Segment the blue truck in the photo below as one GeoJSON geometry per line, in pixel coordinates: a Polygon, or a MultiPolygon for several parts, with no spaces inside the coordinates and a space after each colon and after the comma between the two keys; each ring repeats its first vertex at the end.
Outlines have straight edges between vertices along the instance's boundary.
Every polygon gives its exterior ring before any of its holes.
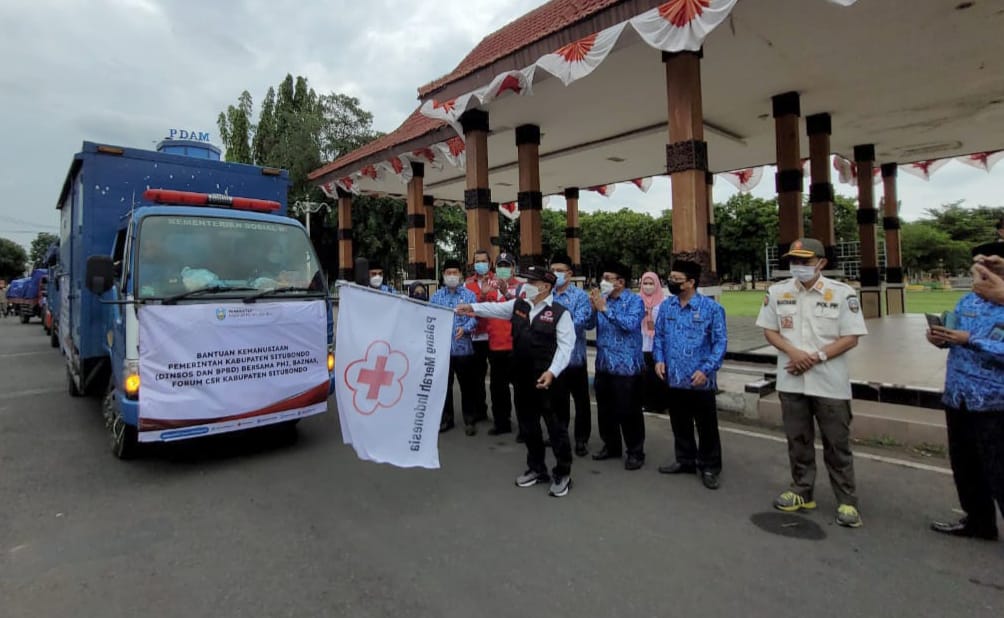
{"type": "Polygon", "coordinates": [[[333,386],[333,313],[326,280],[303,225],[286,215],[287,171],[203,158],[86,142],[71,164],[59,197],[60,229],[55,327],[65,359],[67,388],[70,396],[99,395],[113,453],[122,460],[135,456],[144,442],[169,441],[279,424],[294,433],[299,418],[324,411],[333,386]]]}
{"type": "Polygon", "coordinates": [[[11,291],[8,295],[8,302],[13,308],[14,314],[18,316],[23,324],[28,324],[33,317],[42,317],[42,313],[45,302],[45,296],[47,292],[48,270],[41,268],[35,268],[29,276],[12,282],[11,291]]]}

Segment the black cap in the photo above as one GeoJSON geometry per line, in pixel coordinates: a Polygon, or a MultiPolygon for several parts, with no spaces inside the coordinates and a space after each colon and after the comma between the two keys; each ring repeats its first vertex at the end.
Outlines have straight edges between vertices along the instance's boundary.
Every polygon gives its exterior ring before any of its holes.
{"type": "Polygon", "coordinates": [[[610,272],[615,274],[626,281],[630,281],[632,273],[630,267],[622,263],[613,261],[602,265],[600,273],[610,272]]]}
{"type": "Polygon", "coordinates": [[[552,285],[553,286],[557,280],[556,276],[545,267],[538,265],[532,265],[526,269],[521,273],[523,277],[529,281],[543,281],[552,285]]]}
{"type": "Polygon", "coordinates": [[[503,264],[507,264],[511,266],[516,266],[517,262],[515,258],[512,254],[506,252],[502,252],[496,259],[496,266],[503,264]]]}
{"type": "Polygon", "coordinates": [[[443,271],[453,268],[459,270],[463,270],[463,266],[459,260],[450,258],[444,261],[442,267],[443,271]]]}
{"type": "Polygon", "coordinates": [[[550,261],[550,264],[560,263],[565,265],[571,268],[573,265],[572,259],[567,254],[561,253],[553,255],[550,261]]]}
{"type": "Polygon", "coordinates": [[[368,264],[368,270],[384,270],[382,265],[379,260],[371,259],[368,264]]]}
{"type": "Polygon", "coordinates": [[[701,265],[695,262],[687,260],[675,260],[672,265],[671,269],[672,271],[684,273],[688,279],[692,279],[696,282],[700,280],[701,272],[701,265]]]}
{"type": "Polygon", "coordinates": [[[982,255],[987,257],[994,256],[998,256],[1004,258],[1004,241],[995,241],[976,246],[972,250],[972,256],[982,255]]]}

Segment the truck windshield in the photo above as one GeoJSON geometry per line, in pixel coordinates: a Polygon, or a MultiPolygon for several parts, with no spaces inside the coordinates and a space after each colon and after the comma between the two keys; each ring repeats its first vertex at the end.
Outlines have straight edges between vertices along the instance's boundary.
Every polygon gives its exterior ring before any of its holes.
{"type": "Polygon", "coordinates": [[[252,294],[271,289],[288,287],[317,292],[326,290],[324,278],[316,256],[304,230],[296,226],[277,223],[216,217],[154,215],[143,219],[138,234],[136,261],[137,298],[163,298],[211,287],[237,295],[252,294]]]}

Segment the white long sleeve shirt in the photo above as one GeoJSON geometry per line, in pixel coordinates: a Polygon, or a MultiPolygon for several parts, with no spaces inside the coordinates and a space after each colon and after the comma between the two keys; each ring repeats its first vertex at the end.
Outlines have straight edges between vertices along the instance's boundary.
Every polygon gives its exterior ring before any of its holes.
{"type": "MultiPolygon", "coordinates": [[[[557,348],[548,369],[556,378],[568,366],[576,339],[573,321],[570,313],[566,310],[556,324],[557,348]]],[[[476,303],[471,306],[478,317],[505,319],[511,319],[516,299],[500,303],[476,303]]],[[[528,319],[532,322],[541,311],[550,307],[554,301],[553,295],[549,295],[544,299],[536,304],[532,304],[528,319]]]]}

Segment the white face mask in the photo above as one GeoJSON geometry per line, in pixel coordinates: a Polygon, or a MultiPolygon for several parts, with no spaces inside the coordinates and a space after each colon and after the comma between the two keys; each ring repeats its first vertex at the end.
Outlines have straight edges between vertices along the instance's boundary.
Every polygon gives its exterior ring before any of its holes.
{"type": "Polygon", "coordinates": [[[383,282],[383,277],[378,275],[379,276],[374,276],[370,278],[370,283],[371,287],[378,288],[383,282]]]}
{"type": "Polygon", "coordinates": [[[793,277],[802,282],[807,283],[816,277],[816,270],[814,266],[804,265],[790,265],[790,271],[793,277]]]}
{"type": "Polygon", "coordinates": [[[540,288],[528,283],[523,286],[523,290],[525,294],[525,298],[528,300],[531,300],[537,297],[540,293],[540,288]]]}
{"type": "Polygon", "coordinates": [[[444,277],[444,284],[449,288],[455,288],[459,285],[460,281],[460,277],[456,275],[449,275],[444,277]]]}
{"type": "Polygon", "coordinates": [[[614,284],[606,280],[602,280],[599,285],[600,290],[602,295],[607,295],[611,293],[614,289],[614,284]]]}
{"type": "Polygon", "coordinates": [[[650,284],[643,284],[642,287],[642,291],[647,294],[653,294],[655,291],[655,286],[656,285],[648,283],[650,284]]]}

